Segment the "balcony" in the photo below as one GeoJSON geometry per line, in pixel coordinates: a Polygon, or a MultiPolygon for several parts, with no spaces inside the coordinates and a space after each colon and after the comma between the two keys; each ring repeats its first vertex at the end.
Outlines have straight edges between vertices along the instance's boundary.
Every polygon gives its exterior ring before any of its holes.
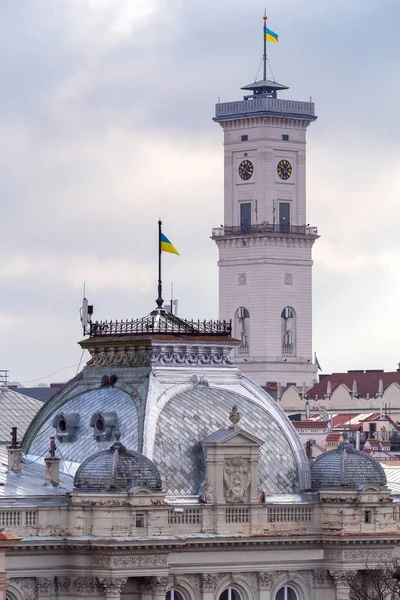
{"type": "Polygon", "coordinates": [[[216,104],[216,112],[215,121],[220,121],[237,117],[253,116],[265,114],[288,116],[301,119],[312,120],[316,120],[315,111],[315,106],[313,102],[304,102],[275,98],[267,96],[263,96],[258,98],[250,98],[245,100],[232,102],[220,103],[216,104]]]}
{"type": "Polygon", "coordinates": [[[264,223],[263,224],[234,226],[226,226],[212,229],[212,238],[236,236],[260,234],[272,234],[308,236],[315,238],[318,237],[318,232],[317,227],[306,225],[274,224],[264,223]]]}

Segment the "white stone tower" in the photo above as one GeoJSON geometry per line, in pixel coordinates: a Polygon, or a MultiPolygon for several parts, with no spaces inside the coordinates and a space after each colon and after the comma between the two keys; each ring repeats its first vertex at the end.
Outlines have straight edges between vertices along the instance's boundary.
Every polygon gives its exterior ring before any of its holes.
{"type": "Polygon", "coordinates": [[[215,120],[224,130],[224,226],[213,230],[213,237],[219,248],[219,291],[221,319],[232,319],[234,336],[243,341],[236,351],[235,360],[244,372],[261,385],[274,381],[285,385],[289,382],[310,385],[316,380],[317,367],[313,364],[312,347],[312,247],[318,236],[316,227],[308,225],[306,215],[306,131],[309,124],[315,120],[314,103],[279,99],[278,92],[289,88],[266,78],[266,51],[264,48],[264,79],[243,87],[247,94],[241,101],[217,103],[215,120]]]}

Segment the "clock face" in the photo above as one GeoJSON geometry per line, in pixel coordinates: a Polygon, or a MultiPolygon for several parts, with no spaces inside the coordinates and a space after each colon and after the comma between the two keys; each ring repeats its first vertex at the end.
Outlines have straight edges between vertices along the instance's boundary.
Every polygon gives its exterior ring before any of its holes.
{"type": "Polygon", "coordinates": [[[288,160],[284,159],[280,160],[277,166],[277,172],[279,177],[283,180],[288,180],[290,177],[292,173],[292,166],[288,160]]]}
{"type": "Polygon", "coordinates": [[[238,169],[239,175],[242,180],[249,180],[252,176],[254,171],[254,167],[251,161],[246,159],[241,162],[238,169]]]}

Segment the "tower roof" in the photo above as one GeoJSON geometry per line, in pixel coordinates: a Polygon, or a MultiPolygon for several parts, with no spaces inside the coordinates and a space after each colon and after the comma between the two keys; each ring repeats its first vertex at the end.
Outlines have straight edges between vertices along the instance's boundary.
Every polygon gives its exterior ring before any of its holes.
{"type": "Polygon", "coordinates": [[[241,88],[243,90],[248,90],[253,91],[255,95],[262,94],[266,94],[278,91],[283,90],[289,89],[289,87],[274,81],[265,79],[256,81],[241,88]]]}

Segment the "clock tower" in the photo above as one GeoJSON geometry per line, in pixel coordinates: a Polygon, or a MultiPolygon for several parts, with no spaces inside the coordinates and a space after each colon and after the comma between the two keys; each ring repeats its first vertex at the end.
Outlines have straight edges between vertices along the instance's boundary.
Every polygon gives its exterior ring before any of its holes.
{"type": "Polygon", "coordinates": [[[316,227],[307,224],[306,209],[306,133],[308,125],[315,120],[314,103],[283,99],[278,96],[288,86],[266,79],[266,52],[264,43],[264,78],[242,88],[246,92],[242,100],[217,104],[214,120],[222,127],[224,134],[224,226],[213,230],[212,236],[219,248],[219,298],[221,319],[232,319],[234,336],[242,341],[236,351],[235,361],[243,371],[260,385],[273,381],[285,385],[290,382],[308,386],[316,380],[317,368],[313,363],[312,348],[312,247],[318,236],[316,227]]]}

